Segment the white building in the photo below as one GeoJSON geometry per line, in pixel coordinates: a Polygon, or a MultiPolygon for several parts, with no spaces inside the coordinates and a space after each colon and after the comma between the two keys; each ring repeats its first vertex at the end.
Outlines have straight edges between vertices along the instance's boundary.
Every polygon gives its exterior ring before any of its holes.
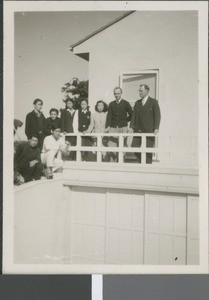
{"type": "MultiPolygon", "coordinates": [[[[126,264],[183,265],[199,263],[198,172],[197,142],[198,134],[198,100],[197,21],[197,12],[191,11],[148,11],[134,11],[126,14],[120,18],[73,45],[70,49],[78,56],[89,61],[89,102],[92,107],[101,98],[109,103],[113,98],[113,88],[120,85],[123,89],[125,98],[133,104],[138,98],[138,83],[148,83],[151,88],[150,94],[158,99],[161,110],[162,118],[155,161],[152,165],[124,164],[121,158],[118,164],[102,163],[98,157],[98,162],[65,162],[62,179],[52,182],[31,183],[24,187],[17,188],[15,206],[15,240],[16,246],[15,261],[31,263],[55,262],[74,264],[126,264]],[[38,224],[34,218],[33,210],[39,210],[40,216],[38,224]],[[29,235],[31,229],[33,234],[29,235]]],[[[123,157],[124,148],[119,147],[120,157],[123,157]]]]}

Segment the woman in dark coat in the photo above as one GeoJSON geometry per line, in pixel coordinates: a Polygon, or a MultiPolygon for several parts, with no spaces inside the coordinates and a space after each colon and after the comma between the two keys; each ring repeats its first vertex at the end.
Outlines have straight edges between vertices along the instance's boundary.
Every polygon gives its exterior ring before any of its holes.
{"type": "Polygon", "coordinates": [[[50,117],[46,119],[46,125],[45,132],[45,136],[51,135],[52,133],[52,129],[54,126],[58,128],[61,128],[61,121],[59,117],[58,118],[59,111],[55,108],[53,108],[49,110],[50,117]]]}

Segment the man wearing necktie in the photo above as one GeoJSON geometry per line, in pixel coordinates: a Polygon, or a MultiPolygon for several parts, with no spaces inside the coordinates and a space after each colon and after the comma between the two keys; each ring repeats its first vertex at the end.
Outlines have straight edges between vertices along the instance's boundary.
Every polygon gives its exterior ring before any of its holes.
{"type": "MultiPolygon", "coordinates": [[[[140,99],[135,102],[133,113],[130,125],[130,132],[141,133],[153,133],[157,135],[159,133],[159,129],[161,117],[159,105],[157,100],[150,97],[149,94],[149,86],[145,84],[141,84],[139,88],[139,93],[140,99]]],[[[132,147],[141,147],[141,137],[133,137],[132,147]]],[[[153,137],[147,137],[146,142],[146,146],[150,148],[154,146],[155,138],[153,137]]],[[[152,161],[152,153],[146,153],[146,163],[151,165],[152,161]]],[[[141,153],[135,153],[135,154],[141,164],[141,153]]]]}
{"type": "Polygon", "coordinates": [[[25,128],[25,133],[28,139],[30,139],[31,135],[35,134],[38,138],[38,146],[41,150],[42,149],[44,137],[45,137],[45,133],[46,121],[44,116],[42,112],[41,111],[43,105],[43,101],[40,99],[35,99],[33,103],[34,109],[32,112],[28,113],[26,117],[25,128]]]}
{"type": "MultiPolygon", "coordinates": [[[[132,115],[132,109],[130,103],[122,98],[122,90],[120,87],[116,87],[113,91],[115,99],[114,101],[110,102],[107,116],[106,127],[105,132],[112,133],[127,133],[128,131],[128,123],[131,119],[132,115]]],[[[112,137],[110,137],[108,143],[108,147],[117,147],[118,145],[118,138],[112,137]]],[[[112,161],[117,161],[117,154],[112,152],[109,155],[109,160],[112,161]]]]}

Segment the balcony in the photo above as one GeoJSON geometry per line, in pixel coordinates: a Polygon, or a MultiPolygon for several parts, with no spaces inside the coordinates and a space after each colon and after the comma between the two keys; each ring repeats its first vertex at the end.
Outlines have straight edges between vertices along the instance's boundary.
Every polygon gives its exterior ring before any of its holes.
{"type": "Polygon", "coordinates": [[[153,134],[137,134],[133,133],[119,134],[108,133],[104,134],[96,133],[90,134],[67,134],[67,136],[77,136],[77,146],[70,147],[71,151],[76,151],[76,161],[65,161],[63,175],[63,179],[66,184],[116,188],[129,188],[145,190],[169,192],[190,193],[198,194],[198,178],[197,137],[191,136],[184,137],[178,136],[157,136],[153,134]],[[111,136],[118,141],[117,147],[108,147],[103,145],[102,140],[111,136]],[[94,145],[90,147],[86,147],[82,146],[82,137],[94,137],[94,145]],[[103,155],[112,152],[117,153],[117,159],[113,162],[104,160],[103,155]],[[136,136],[141,138],[141,147],[137,148],[131,147],[132,138],[136,136]],[[146,146],[146,139],[151,137],[155,139],[155,145],[152,149],[146,146]],[[146,164],[146,153],[153,153],[153,160],[152,164],[146,164]],[[82,155],[85,151],[89,153],[89,161],[82,161],[82,155]],[[138,162],[134,153],[141,153],[141,163],[138,162]]]}
{"type": "MultiPolygon", "coordinates": [[[[69,272],[75,272],[77,264],[83,265],[82,271],[86,272],[85,267],[91,265],[90,272],[97,272],[97,265],[106,266],[106,273],[110,272],[110,265],[115,265],[118,273],[126,273],[120,265],[129,265],[134,266],[132,272],[139,273],[139,266],[146,265],[169,265],[174,267],[181,265],[199,265],[199,195],[196,142],[196,137],[183,137],[184,143],[180,143],[182,137],[156,137],[152,134],[128,134],[110,134],[118,138],[118,146],[109,148],[102,145],[102,138],[111,136],[108,134],[77,134],[77,146],[69,148],[76,153],[76,161],[65,161],[63,171],[58,180],[44,180],[37,182],[31,182],[16,188],[14,206],[14,262],[18,271],[18,264],[58,264],[67,265],[69,272]],[[102,161],[103,153],[112,151],[118,153],[118,159],[114,162],[102,161]],[[82,147],[82,136],[91,136],[95,138],[95,144],[91,147],[82,147]],[[142,138],[142,144],[140,148],[130,148],[132,138],[136,135],[142,138]],[[146,137],[155,137],[155,148],[146,147],[146,137]],[[82,161],[82,151],[90,152],[91,161],[82,161]],[[153,154],[153,164],[146,164],[146,156],[148,152],[153,154]],[[137,151],[141,153],[141,164],[136,161],[133,153],[137,151]]],[[[102,266],[100,272],[105,271],[102,266]]],[[[67,136],[75,136],[74,133],[67,136]]]]}

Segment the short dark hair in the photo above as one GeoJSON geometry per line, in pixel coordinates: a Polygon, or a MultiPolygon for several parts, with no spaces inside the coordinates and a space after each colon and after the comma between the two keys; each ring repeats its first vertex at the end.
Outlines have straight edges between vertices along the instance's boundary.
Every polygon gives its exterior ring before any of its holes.
{"type": "Polygon", "coordinates": [[[148,92],[150,90],[149,86],[145,84],[140,84],[139,88],[140,87],[144,87],[148,92]]]}
{"type": "Polygon", "coordinates": [[[108,108],[108,106],[103,100],[99,100],[99,102],[98,100],[95,106],[95,111],[98,111],[98,105],[99,103],[103,103],[104,107],[103,112],[107,112],[108,108]]]}
{"type": "Polygon", "coordinates": [[[71,102],[73,104],[73,108],[74,108],[75,102],[73,99],[68,98],[65,103],[66,103],[66,109],[67,107],[67,102],[71,102]]]}
{"type": "Polygon", "coordinates": [[[61,127],[56,125],[57,124],[52,124],[51,130],[54,131],[57,129],[60,129],[61,131],[61,127]]]}
{"type": "Polygon", "coordinates": [[[36,134],[31,134],[28,139],[29,140],[30,140],[34,137],[38,139],[39,141],[38,135],[36,134]]]}
{"type": "Polygon", "coordinates": [[[41,102],[42,106],[43,105],[43,101],[40,99],[38,98],[33,101],[33,105],[35,105],[39,102],[41,102]]]}
{"type": "Polygon", "coordinates": [[[89,107],[88,103],[88,99],[86,98],[84,98],[80,100],[80,102],[79,106],[81,110],[81,104],[84,100],[87,104],[87,109],[88,111],[90,107],[89,107]]]}
{"type": "Polygon", "coordinates": [[[58,109],[54,108],[51,108],[49,112],[50,115],[52,112],[56,112],[57,116],[59,113],[58,109]]]}
{"type": "Polygon", "coordinates": [[[84,100],[88,105],[88,99],[85,98],[81,100],[80,102],[81,104],[84,100]]]}
{"type": "Polygon", "coordinates": [[[116,89],[119,89],[121,92],[122,94],[122,88],[120,87],[115,87],[113,91],[114,93],[116,89]]]}

